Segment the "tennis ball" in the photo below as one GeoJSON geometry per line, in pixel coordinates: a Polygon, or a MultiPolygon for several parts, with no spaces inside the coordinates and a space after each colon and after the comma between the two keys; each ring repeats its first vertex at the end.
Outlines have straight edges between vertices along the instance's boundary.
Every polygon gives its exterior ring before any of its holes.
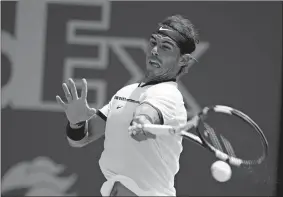
{"type": "Polygon", "coordinates": [[[232,172],[231,167],[225,162],[220,160],[215,162],[211,165],[211,171],[213,178],[219,182],[224,182],[228,181],[231,177],[232,176],[232,172]]]}

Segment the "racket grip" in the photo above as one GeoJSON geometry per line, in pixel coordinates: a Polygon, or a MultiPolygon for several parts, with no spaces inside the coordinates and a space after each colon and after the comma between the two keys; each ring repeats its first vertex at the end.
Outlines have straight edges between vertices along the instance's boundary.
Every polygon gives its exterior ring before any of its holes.
{"type": "Polygon", "coordinates": [[[143,126],[143,130],[147,132],[149,132],[156,135],[173,135],[174,133],[174,128],[171,126],[167,125],[163,125],[149,124],[144,124],[143,126]]]}

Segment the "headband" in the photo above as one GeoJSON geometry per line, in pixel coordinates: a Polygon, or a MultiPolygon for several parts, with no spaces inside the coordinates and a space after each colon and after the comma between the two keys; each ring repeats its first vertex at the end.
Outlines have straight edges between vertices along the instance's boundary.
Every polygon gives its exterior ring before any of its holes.
{"type": "Polygon", "coordinates": [[[192,53],[195,49],[196,47],[194,41],[191,41],[193,40],[187,38],[181,34],[181,33],[176,30],[169,28],[171,29],[164,27],[160,27],[157,31],[156,33],[159,34],[170,37],[170,38],[176,42],[180,49],[181,54],[188,54],[192,53]]]}

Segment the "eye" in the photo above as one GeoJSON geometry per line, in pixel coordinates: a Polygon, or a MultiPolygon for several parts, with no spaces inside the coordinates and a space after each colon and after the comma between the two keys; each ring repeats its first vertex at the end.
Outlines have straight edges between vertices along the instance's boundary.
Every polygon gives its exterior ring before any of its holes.
{"type": "Polygon", "coordinates": [[[167,45],[162,44],[164,45],[160,46],[163,48],[161,49],[167,50],[171,50],[171,47],[167,45]]]}

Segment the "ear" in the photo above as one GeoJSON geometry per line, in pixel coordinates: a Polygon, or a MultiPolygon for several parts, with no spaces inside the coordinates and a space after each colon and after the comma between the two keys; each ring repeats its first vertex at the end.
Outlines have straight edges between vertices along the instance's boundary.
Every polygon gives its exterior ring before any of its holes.
{"type": "Polygon", "coordinates": [[[190,61],[192,61],[192,56],[189,54],[183,54],[180,58],[179,63],[180,67],[187,66],[188,66],[190,61]]]}

